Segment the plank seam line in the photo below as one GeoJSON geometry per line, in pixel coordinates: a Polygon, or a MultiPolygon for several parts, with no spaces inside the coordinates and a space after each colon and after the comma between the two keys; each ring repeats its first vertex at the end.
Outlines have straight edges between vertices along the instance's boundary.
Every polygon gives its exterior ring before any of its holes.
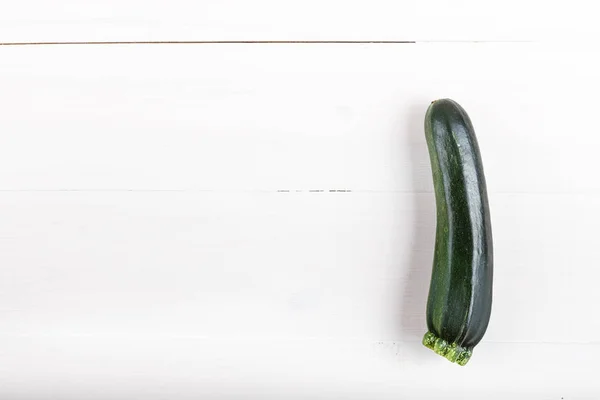
{"type": "Polygon", "coordinates": [[[25,46],[48,45],[136,45],[159,44],[414,44],[415,41],[347,41],[340,40],[332,41],[311,41],[307,40],[289,41],[260,41],[228,40],[215,40],[213,41],[77,41],[33,42],[0,42],[0,46],[25,46]]]}
{"type": "Polygon", "coordinates": [[[459,40],[455,41],[441,41],[385,40],[367,40],[363,41],[351,40],[284,40],[280,41],[274,40],[214,40],[210,41],[57,41],[35,42],[0,42],[0,46],[39,46],[62,45],[149,45],[153,44],[157,45],[164,44],[228,44],[406,44],[429,43],[537,43],[534,41],[479,41],[475,40],[471,41],[463,41],[459,40]]]}

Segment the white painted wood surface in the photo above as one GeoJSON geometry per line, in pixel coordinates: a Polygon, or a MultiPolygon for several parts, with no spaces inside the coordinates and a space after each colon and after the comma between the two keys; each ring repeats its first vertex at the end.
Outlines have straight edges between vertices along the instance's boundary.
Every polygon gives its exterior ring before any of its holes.
{"type": "Polygon", "coordinates": [[[544,40],[553,41],[590,40],[592,44],[599,31],[595,2],[588,0],[574,0],[567,2],[528,0],[505,0],[493,3],[476,0],[422,0],[418,1],[396,0],[306,0],[293,2],[276,0],[172,0],[167,2],[154,0],[58,0],[50,2],[43,0],[26,0],[16,1],[0,0],[0,38],[2,42],[89,41],[250,40],[364,40],[473,41],[517,41],[544,40]]]}
{"type": "MultiPolygon", "coordinates": [[[[0,399],[336,399],[459,398],[597,399],[600,391],[594,368],[600,353],[600,320],[594,310],[599,301],[596,234],[600,219],[600,184],[597,178],[596,155],[600,139],[593,124],[599,87],[597,51],[583,45],[521,43],[104,45],[0,46],[0,399]],[[493,219],[496,264],[494,308],[489,331],[465,369],[449,363],[421,346],[435,225],[433,192],[422,124],[428,102],[439,97],[454,97],[469,111],[477,131],[485,165],[493,219]]],[[[297,31],[300,22],[270,38],[270,31],[224,30],[225,36],[158,30],[146,36],[86,24],[94,14],[113,28],[136,11],[127,1],[121,8],[66,7],[61,11],[21,2],[23,19],[10,16],[14,31],[1,24],[1,41],[224,39],[319,39],[404,39],[404,31],[391,30],[392,15],[376,14],[383,21],[350,35],[348,19],[325,30],[297,31]],[[63,15],[69,15],[82,26],[47,31],[35,29],[31,36],[19,36],[28,17],[38,27],[63,15]]],[[[525,31],[488,30],[476,25],[449,39],[482,31],[482,40],[528,40],[525,31]]],[[[155,16],[177,15],[185,21],[195,17],[149,4],[155,16]]],[[[244,6],[232,19],[267,17],[244,6]]],[[[364,8],[348,6],[356,17],[364,8]]]]}

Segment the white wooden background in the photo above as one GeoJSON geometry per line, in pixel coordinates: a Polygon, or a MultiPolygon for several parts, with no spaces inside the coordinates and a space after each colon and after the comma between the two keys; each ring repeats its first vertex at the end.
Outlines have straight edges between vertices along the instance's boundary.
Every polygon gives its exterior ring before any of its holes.
{"type": "Polygon", "coordinates": [[[560,7],[528,1],[481,2],[405,1],[137,1],[57,1],[0,2],[0,175],[0,399],[374,399],[598,399],[600,344],[598,227],[600,223],[599,132],[595,123],[600,85],[594,2],[570,2],[560,7]],[[448,362],[419,344],[425,327],[425,305],[431,268],[435,223],[431,175],[422,124],[431,99],[453,97],[469,111],[478,134],[489,187],[495,245],[495,298],[490,328],[465,369],[448,362]],[[96,42],[197,42],[112,44],[96,42]]]}

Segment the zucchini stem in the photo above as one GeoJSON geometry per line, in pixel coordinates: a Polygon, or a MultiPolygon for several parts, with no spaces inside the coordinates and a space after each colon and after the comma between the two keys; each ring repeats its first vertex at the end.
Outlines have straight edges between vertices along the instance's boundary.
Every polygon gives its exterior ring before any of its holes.
{"type": "Polygon", "coordinates": [[[472,354],[472,349],[465,348],[455,343],[450,344],[445,340],[438,337],[433,332],[427,332],[423,338],[423,345],[452,362],[454,362],[462,366],[466,365],[472,354]]]}

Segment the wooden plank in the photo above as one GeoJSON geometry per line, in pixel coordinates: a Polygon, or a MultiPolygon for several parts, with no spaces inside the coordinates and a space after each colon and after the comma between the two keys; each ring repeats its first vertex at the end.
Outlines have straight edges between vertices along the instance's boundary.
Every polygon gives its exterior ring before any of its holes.
{"type": "Polygon", "coordinates": [[[180,337],[39,337],[11,338],[3,355],[5,362],[0,365],[2,387],[0,393],[7,398],[43,398],[49,395],[66,400],[119,399],[140,396],[152,400],[171,398],[191,399],[198,398],[224,399],[251,398],[278,399],[282,396],[292,399],[314,398],[318,399],[341,398],[356,400],[367,398],[385,400],[403,397],[419,399],[437,398],[462,399],[478,399],[484,394],[490,399],[499,400],[528,393],[528,398],[539,400],[557,398],[592,399],[600,392],[593,368],[589,368],[600,355],[600,345],[571,345],[532,343],[489,343],[466,370],[437,357],[416,342],[376,343],[361,341],[325,340],[229,340],[225,341],[180,337]]]}
{"type": "Polygon", "coordinates": [[[509,0],[492,4],[475,0],[465,0],[450,2],[441,0],[405,1],[375,0],[371,1],[309,0],[294,3],[271,0],[259,0],[251,2],[243,0],[212,0],[199,2],[190,0],[175,0],[168,3],[153,1],[129,0],[78,1],[62,0],[50,3],[42,0],[28,0],[6,4],[0,17],[0,42],[107,41],[177,41],[198,40],[202,41],[241,40],[322,40],[462,41],[585,40],[597,37],[598,31],[592,2],[571,1],[567,10],[559,3],[545,4],[542,9],[537,1],[509,0]]]}
{"type": "MultiPolygon", "coordinates": [[[[94,192],[4,192],[0,199],[0,263],[0,314],[2,335],[178,335],[219,339],[276,338],[327,338],[377,340],[419,340],[425,331],[424,310],[430,274],[435,223],[432,193],[284,193],[94,192]]],[[[589,305],[600,302],[600,293],[594,289],[596,268],[592,262],[595,252],[593,232],[599,221],[596,211],[600,205],[600,196],[568,195],[493,194],[492,199],[497,266],[493,320],[486,339],[505,342],[578,343],[600,341],[600,321],[588,317],[589,305]]]]}
{"type": "Polygon", "coordinates": [[[557,50],[539,45],[476,44],[339,46],[335,45],[291,46],[287,45],[173,46],[139,46],[2,48],[0,115],[0,190],[294,190],[431,191],[430,169],[422,129],[424,112],[432,99],[452,96],[470,111],[479,132],[492,192],[598,192],[600,184],[586,164],[595,151],[596,136],[583,134],[587,128],[583,119],[574,120],[569,114],[593,112],[593,89],[599,85],[594,73],[599,61],[585,51],[557,50]],[[569,72],[577,65],[577,77],[569,72]]]}

